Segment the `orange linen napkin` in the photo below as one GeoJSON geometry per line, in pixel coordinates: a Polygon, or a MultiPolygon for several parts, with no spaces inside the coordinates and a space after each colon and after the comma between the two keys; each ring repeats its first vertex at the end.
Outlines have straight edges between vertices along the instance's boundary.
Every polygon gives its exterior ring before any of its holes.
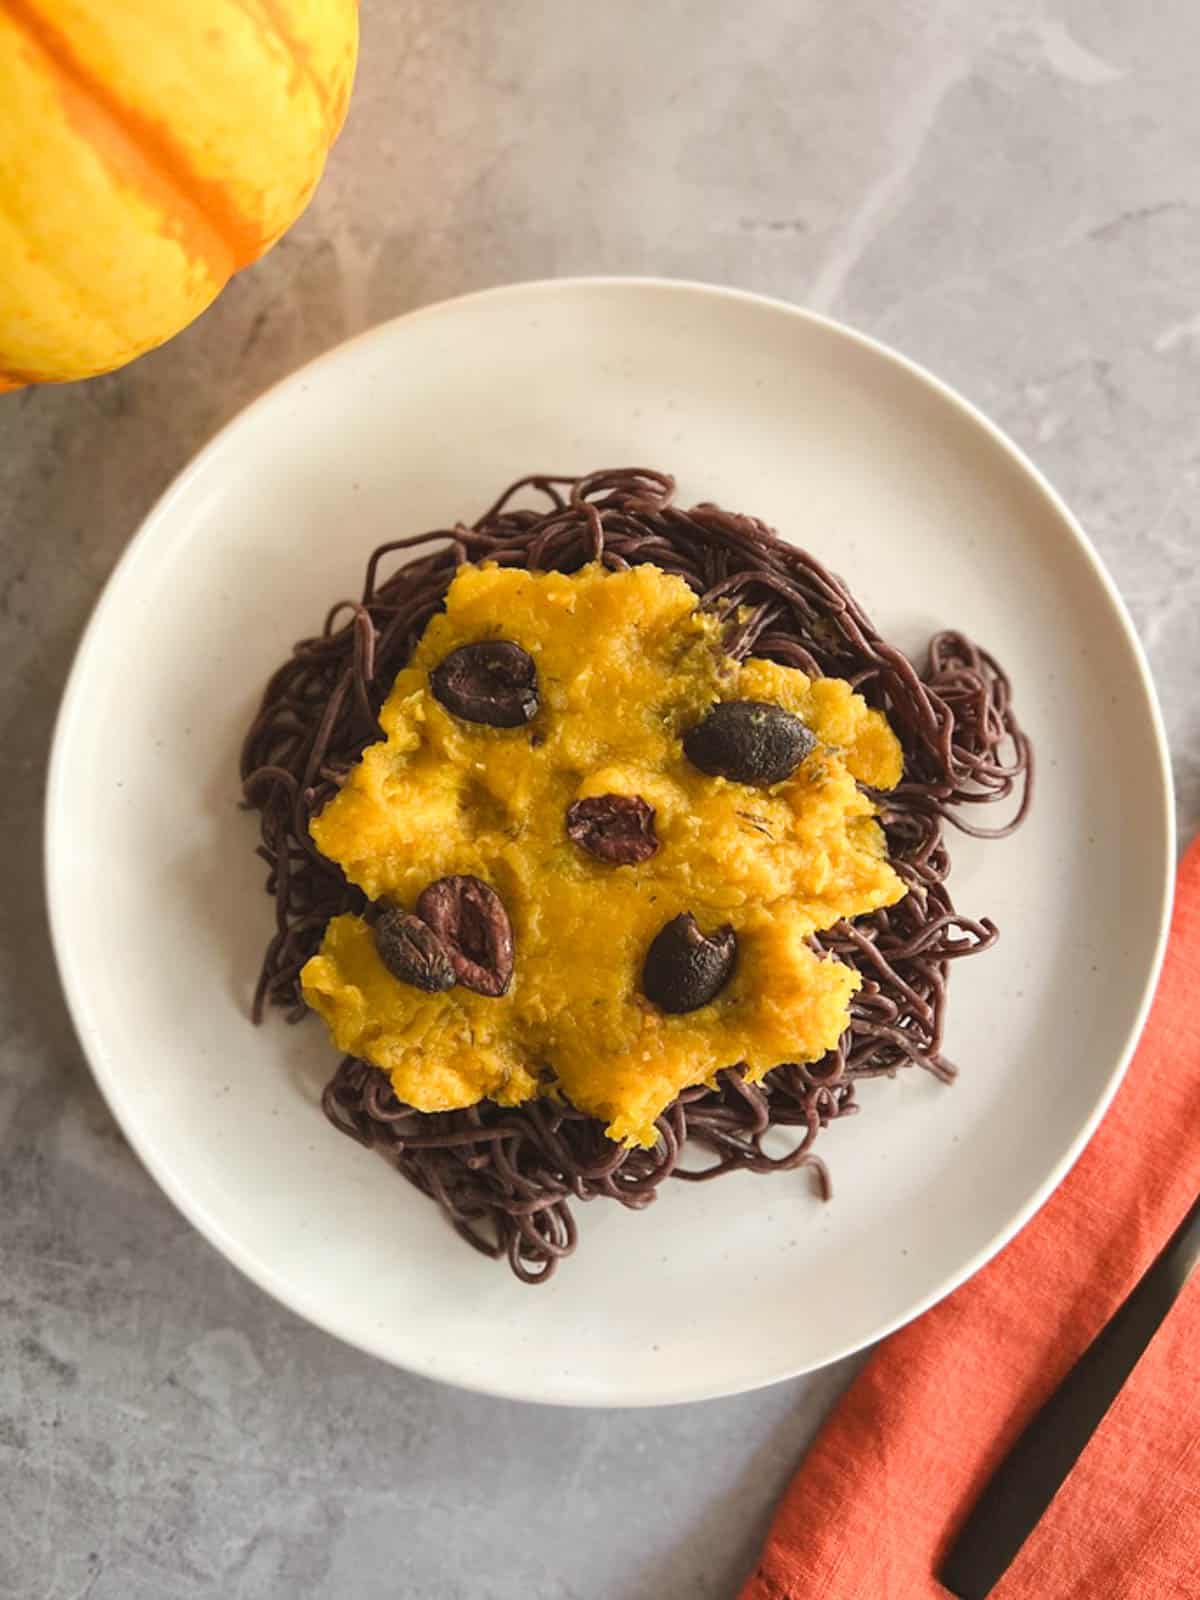
{"type": "MultiPolygon", "coordinates": [[[[1124,1083],[1093,1140],[1052,1199],[1003,1252],[961,1289],[881,1345],[821,1431],[777,1513],[761,1560],[740,1600],[947,1600],[934,1574],[962,1521],[1019,1431],[1129,1292],[1185,1215],[1200,1188],[1200,846],[1196,840],[1182,863],[1166,964],[1146,1029],[1124,1083]]],[[[995,1600],[1169,1600],[1200,1597],[1200,1272],[1177,1302],[1058,1495],[993,1593],[995,1600]]]]}

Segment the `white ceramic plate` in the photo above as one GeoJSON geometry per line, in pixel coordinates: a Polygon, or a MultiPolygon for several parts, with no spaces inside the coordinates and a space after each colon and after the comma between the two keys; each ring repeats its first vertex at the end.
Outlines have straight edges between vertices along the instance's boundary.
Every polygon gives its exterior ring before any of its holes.
{"type": "Polygon", "coordinates": [[[962,399],[895,354],[833,323],[754,296],[666,281],[584,280],[515,286],[433,307],[376,329],[310,365],[257,401],[198,456],[151,514],[112,578],[80,650],[58,725],[48,800],[48,884],[55,941],[72,1013],[99,1083],[127,1136],[168,1195],[220,1250],[270,1293],[327,1330],[405,1368],[493,1393],[563,1403],[650,1404],[747,1390],[828,1362],[895,1328],[978,1269],[1050,1193],[1097,1123],[1137,1036],[1159,962],[1169,901],[1171,817],[1163,732],[1142,656],[1114,589],[1069,513],[1029,463],[962,399]],[[765,517],[843,574],[888,636],[914,650],[944,624],[966,629],[1006,663],[1041,762],[1038,800],[1025,830],[1005,843],[951,837],[957,903],[1000,922],[1000,946],[953,972],[948,1050],[964,1071],[951,1091],[919,1073],[865,1086],[862,1115],[829,1129],[819,1146],[835,1177],[834,1203],[815,1202],[804,1174],[672,1186],[642,1215],[602,1202],[581,1209],[581,1248],[549,1286],[530,1290],[458,1242],[428,1202],[321,1118],[317,1094],[335,1058],[319,1024],[250,1026],[246,1004],[272,916],[253,851],[256,821],[237,810],[237,746],[269,671],[336,598],[358,591],[365,556],[379,540],[475,514],[515,475],[636,463],[674,471],[683,501],[707,497],[765,517]]]}

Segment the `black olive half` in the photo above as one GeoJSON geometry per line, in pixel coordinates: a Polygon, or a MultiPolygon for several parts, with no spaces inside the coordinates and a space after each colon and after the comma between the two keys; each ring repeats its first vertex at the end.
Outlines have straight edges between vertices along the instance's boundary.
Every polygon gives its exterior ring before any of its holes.
{"type": "Polygon", "coordinates": [[[504,640],[490,640],[464,645],[449,653],[431,673],[431,688],[436,699],[454,715],[470,722],[505,728],[524,726],[537,715],[539,708],[536,667],[530,655],[516,643],[504,640]]]}
{"type": "Polygon", "coordinates": [[[637,864],[653,856],[658,849],[654,808],[639,795],[606,794],[575,801],[566,813],[567,832],[572,841],[602,862],[614,865],[637,864]]]}
{"type": "Polygon", "coordinates": [[[432,929],[446,951],[455,977],[461,985],[483,995],[498,999],[509,989],[514,965],[514,944],[510,919],[498,894],[490,886],[470,874],[440,878],[423,890],[416,903],[417,916],[432,929]]]}
{"type": "Polygon", "coordinates": [[[673,1014],[687,1013],[707,1004],[720,992],[732,975],[736,959],[737,939],[731,926],[725,925],[706,938],[691,913],[682,913],[665,924],[651,944],[644,963],[642,978],[643,993],[662,1011],[673,1014]]]}
{"type": "Polygon", "coordinates": [[[386,968],[398,979],[427,992],[440,992],[451,988],[456,980],[449,953],[433,929],[419,918],[395,909],[387,909],[374,924],[374,935],[377,951],[386,968]]]}
{"type": "Polygon", "coordinates": [[[745,700],[720,703],[713,707],[703,720],[685,733],[682,746],[689,761],[703,772],[748,784],[768,786],[789,778],[817,743],[814,734],[799,717],[772,703],[745,700]]]}

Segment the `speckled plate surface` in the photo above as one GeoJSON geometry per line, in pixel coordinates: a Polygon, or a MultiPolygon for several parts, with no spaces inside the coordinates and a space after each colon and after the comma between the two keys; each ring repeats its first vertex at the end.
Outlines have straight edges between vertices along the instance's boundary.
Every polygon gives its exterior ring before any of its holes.
{"type": "Polygon", "coordinates": [[[443,304],[380,327],[303,369],[249,408],[201,453],[152,512],[112,578],[80,649],[58,724],[47,806],[48,885],[55,942],[73,1017],[103,1093],[147,1167],[194,1225],[262,1287],[332,1333],[414,1371],[499,1394],[558,1403],[653,1404],[732,1393],[819,1366],[894,1329],[975,1271],[1052,1191],[1101,1116],[1136,1039],[1158,967],[1169,904],[1172,833],[1164,738],[1146,668],[1122,605],[1080,530],[1036,470],[983,418],[927,374],[850,330],[776,302],[700,286],[645,280],[578,280],[516,286],[443,304]],[[236,749],[268,672],[336,597],[357,591],[365,555],[381,539],[477,513],[508,480],[527,470],[579,471],[636,461],[675,472],[683,499],[711,498],[767,518],[842,574],[889,637],[916,651],[942,625],[965,629],[1004,661],[1041,760],[1038,802],[1023,832],[998,844],[952,836],[954,896],[965,912],[998,920],[1001,944],[953,973],[948,1050],[964,1070],[951,1091],[918,1073],[864,1087],[862,1115],[828,1129],[819,1147],[834,1174],[834,1202],[813,1201],[805,1175],[669,1187],[645,1214],[601,1203],[580,1209],[581,1247],[549,1286],[529,1290],[458,1242],[428,1202],[322,1120],[317,1097],[334,1057],[319,1024],[250,1026],[248,997],[272,916],[254,855],[255,822],[237,809],[236,749]]]}

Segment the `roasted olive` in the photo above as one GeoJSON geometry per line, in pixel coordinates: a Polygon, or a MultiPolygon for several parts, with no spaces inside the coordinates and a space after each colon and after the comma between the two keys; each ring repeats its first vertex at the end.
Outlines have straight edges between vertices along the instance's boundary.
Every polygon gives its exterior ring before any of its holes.
{"type": "Polygon", "coordinates": [[[711,1001],[731,978],[736,959],[737,939],[731,926],[725,925],[706,938],[691,913],[682,913],[665,924],[650,945],[643,968],[642,987],[646,996],[665,1013],[680,1014],[695,1010],[711,1001]]]}
{"type": "Polygon", "coordinates": [[[449,712],[465,720],[497,727],[518,727],[529,723],[539,712],[536,666],[528,653],[514,642],[503,640],[487,640],[458,647],[447,655],[431,673],[432,694],[449,712]]]}
{"type": "Polygon", "coordinates": [[[733,701],[716,704],[701,722],[684,733],[683,748],[690,762],[704,772],[748,784],[766,786],[786,780],[816,746],[815,736],[800,718],[777,705],[756,701],[733,701]]]}
{"type": "Polygon", "coordinates": [[[658,849],[654,808],[638,795],[606,794],[575,801],[566,813],[567,832],[572,841],[601,861],[615,865],[639,863],[651,857],[658,849]]]}
{"type": "Polygon", "coordinates": [[[417,899],[417,916],[432,929],[445,949],[456,980],[465,987],[492,998],[505,995],[511,982],[514,960],[512,928],[505,907],[493,888],[470,874],[442,878],[429,885],[417,899]]]}
{"type": "Polygon", "coordinates": [[[396,909],[388,909],[383,912],[374,925],[374,936],[377,950],[383,963],[397,979],[428,992],[438,992],[451,988],[456,980],[449,954],[434,930],[419,918],[396,909]]]}

